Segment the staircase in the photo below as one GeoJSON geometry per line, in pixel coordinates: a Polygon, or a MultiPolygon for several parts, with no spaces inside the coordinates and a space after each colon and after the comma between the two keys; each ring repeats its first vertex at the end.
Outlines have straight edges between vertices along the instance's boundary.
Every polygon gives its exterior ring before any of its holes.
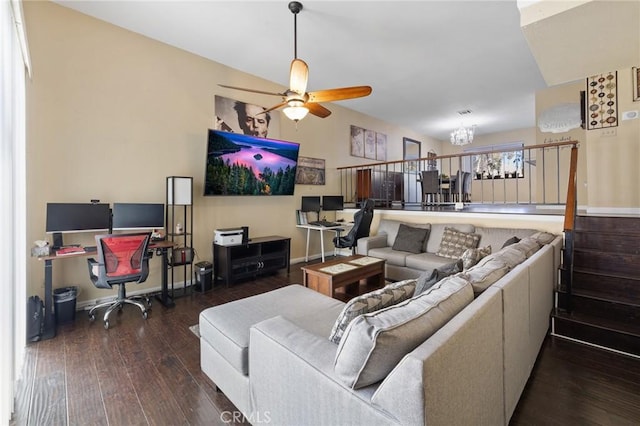
{"type": "Polygon", "coordinates": [[[573,248],[571,257],[571,247],[565,247],[566,251],[561,269],[561,282],[556,292],[556,305],[552,317],[552,334],[573,339],[635,356],[640,357],[640,217],[576,216],[573,236],[573,248]],[[571,274],[571,263],[574,269],[571,274]],[[567,293],[570,286],[571,294],[567,293]]]}

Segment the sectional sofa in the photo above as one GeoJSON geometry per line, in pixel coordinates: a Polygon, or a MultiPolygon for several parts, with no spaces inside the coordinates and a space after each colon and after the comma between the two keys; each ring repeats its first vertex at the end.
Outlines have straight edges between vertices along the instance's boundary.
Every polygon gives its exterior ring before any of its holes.
{"type": "Polygon", "coordinates": [[[439,267],[451,262],[451,258],[438,255],[444,232],[447,227],[464,233],[473,233],[480,237],[476,247],[491,247],[493,252],[500,250],[505,243],[514,238],[521,239],[538,232],[533,229],[506,228],[492,227],[479,227],[469,223],[409,223],[386,219],[381,219],[375,236],[358,239],[357,253],[386,259],[385,272],[386,278],[392,280],[400,280],[417,277],[426,270],[439,267]],[[427,235],[420,245],[420,250],[407,251],[400,249],[410,247],[406,242],[410,237],[420,242],[417,230],[425,230],[427,235]],[[402,240],[404,244],[398,249],[398,235],[401,225],[406,225],[411,229],[402,240]]]}
{"type": "MultiPolygon", "coordinates": [[[[421,294],[410,294],[424,275],[393,283],[373,295],[363,296],[363,314],[355,316],[347,325],[337,345],[330,337],[354,301],[345,304],[296,284],[248,298],[205,309],[200,315],[201,368],[252,423],[268,422],[280,425],[363,424],[424,425],[507,424],[528,378],[548,329],[562,241],[561,237],[527,231],[521,241],[496,250],[465,270],[446,277],[421,294]],[[395,303],[367,310],[382,300],[394,299],[395,303]]],[[[502,234],[511,236],[513,229],[502,234]]],[[[491,230],[491,236],[502,231],[491,230]]]]}

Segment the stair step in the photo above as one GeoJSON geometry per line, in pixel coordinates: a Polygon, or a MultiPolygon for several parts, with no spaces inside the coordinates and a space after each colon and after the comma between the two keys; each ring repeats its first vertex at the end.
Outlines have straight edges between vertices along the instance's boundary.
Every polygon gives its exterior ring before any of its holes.
{"type": "Polygon", "coordinates": [[[640,218],[636,217],[623,217],[601,216],[576,216],[574,231],[579,231],[600,232],[615,233],[619,235],[635,235],[640,236],[640,218]]]}
{"type": "Polygon", "coordinates": [[[592,271],[596,271],[603,274],[629,278],[640,277],[640,255],[624,253],[611,253],[592,250],[581,249],[574,246],[574,269],[592,271]]]}
{"type": "Polygon", "coordinates": [[[640,356],[640,328],[638,325],[617,321],[595,317],[588,314],[573,312],[569,314],[558,310],[554,310],[553,315],[553,330],[556,335],[567,337],[635,355],[640,356]]]}
{"type": "MultiPolygon", "coordinates": [[[[586,291],[578,289],[571,292],[571,312],[578,314],[585,314],[604,319],[620,322],[624,324],[637,324],[638,333],[640,334],[640,305],[635,301],[631,303],[625,301],[611,300],[595,292],[586,291]]],[[[563,290],[559,290],[557,293],[558,298],[557,307],[563,310],[567,309],[569,305],[569,295],[563,290]]]]}
{"type": "Polygon", "coordinates": [[[638,243],[640,236],[631,236],[625,233],[600,232],[599,230],[590,230],[588,231],[576,231],[574,238],[574,247],[584,250],[592,250],[604,252],[618,253],[622,253],[640,255],[640,244],[638,243]]]}
{"type": "MultiPolygon", "coordinates": [[[[597,271],[588,270],[574,269],[572,288],[572,292],[581,292],[585,295],[617,302],[638,305],[640,305],[640,277],[625,277],[614,275],[609,275],[603,274],[597,271]]],[[[560,289],[565,289],[565,283],[561,283],[560,289]]]]}

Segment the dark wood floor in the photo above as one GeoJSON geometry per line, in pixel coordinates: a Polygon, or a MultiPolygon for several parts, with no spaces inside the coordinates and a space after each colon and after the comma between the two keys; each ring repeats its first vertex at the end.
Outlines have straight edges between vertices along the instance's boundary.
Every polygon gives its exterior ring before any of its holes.
{"type": "MultiPolygon", "coordinates": [[[[290,276],[275,275],[225,288],[217,288],[203,295],[193,294],[177,299],[176,308],[166,309],[156,302],[146,322],[133,307],[128,307],[113,320],[110,330],[104,330],[100,321],[90,324],[84,312],[77,312],[75,323],[59,327],[57,338],[31,344],[27,347],[25,368],[18,392],[13,425],[219,425],[231,423],[234,407],[222,393],[216,392],[209,379],[201,372],[199,364],[199,341],[187,327],[197,324],[199,312],[208,307],[301,281],[300,265],[293,265],[290,276]]],[[[535,368],[511,422],[515,425],[628,425],[640,423],[640,361],[548,336],[535,368]]]]}

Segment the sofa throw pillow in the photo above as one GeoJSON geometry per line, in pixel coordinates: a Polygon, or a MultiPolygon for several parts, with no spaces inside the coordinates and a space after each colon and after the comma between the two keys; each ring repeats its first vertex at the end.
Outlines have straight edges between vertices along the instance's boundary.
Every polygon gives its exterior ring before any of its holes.
{"type": "Polygon", "coordinates": [[[504,248],[508,246],[519,242],[520,240],[521,239],[515,236],[514,236],[505,241],[505,242],[502,246],[502,248],[504,248]]]}
{"type": "Polygon", "coordinates": [[[422,252],[424,242],[429,233],[429,229],[423,228],[416,228],[408,226],[404,224],[400,224],[395,240],[392,247],[393,250],[404,251],[416,254],[422,252]]]}
{"type": "Polygon", "coordinates": [[[463,269],[463,262],[461,259],[449,264],[443,265],[437,268],[423,272],[417,279],[414,295],[419,295],[432,287],[444,278],[462,271],[463,269]]]}
{"type": "Polygon", "coordinates": [[[535,238],[527,237],[512,246],[514,248],[522,252],[525,256],[527,258],[531,257],[534,254],[540,249],[542,245],[535,238]]]}
{"type": "Polygon", "coordinates": [[[492,250],[491,246],[485,246],[487,247],[475,248],[466,249],[461,258],[463,265],[463,270],[466,270],[477,264],[481,259],[491,254],[492,250]]]}
{"type": "Polygon", "coordinates": [[[336,320],[329,336],[329,340],[338,345],[347,327],[352,320],[358,316],[367,313],[373,312],[398,303],[412,297],[415,293],[416,279],[410,279],[390,284],[381,289],[360,295],[352,299],[346,304],[336,320]]]}
{"type": "Polygon", "coordinates": [[[541,245],[545,245],[550,243],[554,240],[556,236],[553,234],[542,231],[535,233],[531,235],[531,238],[533,238],[538,241],[541,245]]]}
{"type": "Polygon", "coordinates": [[[471,283],[475,296],[477,296],[509,272],[509,268],[505,263],[498,259],[492,259],[481,266],[478,265],[461,274],[462,277],[471,283]]]}
{"type": "Polygon", "coordinates": [[[461,258],[466,249],[472,248],[476,248],[480,239],[480,235],[477,234],[460,232],[452,228],[447,227],[444,231],[442,237],[439,249],[436,253],[439,256],[456,259],[461,258]]]}
{"type": "Polygon", "coordinates": [[[426,292],[400,303],[375,312],[361,315],[354,319],[346,331],[337,350],[334,367],[337,378],[351,388],[356,389],[381,381],[391,372],[404,356],[415,349],[473,301],[473,290],[468,282],[455,275],[444,279],[426,292]]]}

